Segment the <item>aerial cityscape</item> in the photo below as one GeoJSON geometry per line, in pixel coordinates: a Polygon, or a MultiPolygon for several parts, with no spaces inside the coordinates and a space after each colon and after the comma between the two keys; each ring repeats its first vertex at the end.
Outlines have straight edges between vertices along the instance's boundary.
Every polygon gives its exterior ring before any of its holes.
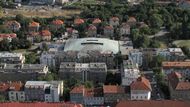
{"type": "Polygon", "coordinates": [[[0,0],[0,107],[190,107],[190,0],[0,0]]]}

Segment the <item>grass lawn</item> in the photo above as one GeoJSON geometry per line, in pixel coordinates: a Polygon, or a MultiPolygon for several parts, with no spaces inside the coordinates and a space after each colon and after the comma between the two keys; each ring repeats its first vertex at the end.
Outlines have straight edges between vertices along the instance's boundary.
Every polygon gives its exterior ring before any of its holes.
{"type": "Polygon", "coordinates": [[[172,43],[174,44],[178,47],[181,47],[185,46],[190,47],[190,40],[177,40],[172,43]]]}

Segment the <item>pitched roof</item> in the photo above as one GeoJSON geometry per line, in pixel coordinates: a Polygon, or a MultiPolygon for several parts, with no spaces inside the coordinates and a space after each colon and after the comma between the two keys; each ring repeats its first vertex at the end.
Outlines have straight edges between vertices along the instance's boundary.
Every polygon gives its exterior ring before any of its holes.
{"type": "Polygon", "coordinates": [[[29,27],[39,27],[40,23],[36,22],[32,21],[34,22],[29,23],[29,27]]]}
{"type": "Polygon", "coordinates": [[[41,36],[51,36],[51,32],[48,30],[42,30],[41,32],[41,36]]]}
{"type": "Polygon", "coordinates": [[[137,22],[136,18],[134,17],[129,17],[128,21],[126,22],[137,22]]]}
{"type": "Polygon", "coordinates": [[[5,24],[6,26],[10,26],[15,25],[19,27],[21,27],[20,23],[15,20],[11,20],[13,21],[7,21],[5,24]]]}
{"type": "Polygon", "coordinates": [[[74,24],[78,24],[77,25],[84,23],[84,20],[80,18],[78,18],[74,20],[74,24]]]}
{"type": "Polygon", "coordinates": [[[149,80],[144,77],[141,77],[137,78],[137,80],[135,82],[131,83],[130,87],[132,91],[133,90],[147,90],[151,91],[152,90],[149,80]]]}
{"type": "Polygon", "coordinates": [[[94,19],[92,23],[95,24],[101,23],[101,20],[99,18],[95,18],[97,19],[94,19]]]}
{"type": "Polygon", "coordinates": [[[168,68],[173,67],[190,67],[190,62],[189,61],[179,62],[175,61],[177,62],[173,61],[175,62],[162,62],[162,67],[168,67],[166,68],[170,67],[168,68]]]}
{"type": "Polygon", "coordinates": [[[119,18],[117,17],[111,17],[110,20],[117,21],[119,21],[119,18]]]}
{"type": "Polygon", "coordinates": [[[88,30],[96,30],[97,29],[96,26],[95,26],[91,24],[90,26],[89,24],[88,30]]]}
{"type": "Polygon", "coordinates": [[[188,107],[190,106],[190,102],[186,101],[180,101],[166,100],[162,100],[158,101],[154,100],[144,101],[133,101],[127,100],[129,101],[122,101],[117,104],[116,107],[188,107]]]}
{"type": "Polygon", "coordinates": [[[109,25],[108,25],[104,27],[104,29],[109,30],[113,30],[114,29],[113,26],[109,25]]]}
{"type": "Polygon", "coordinates": [[[104,85],[103,88],[104,93],[125,93],[125,89],[123,87],[115,85],[104,85]]]}
{"type": "Polygon", "coordinates": [[[17,82],[4,82],[0,83],[0,91],[4,91],[11,90],[20,91],[23,87],[24,85],[19,81],[17,82]]]}
{"type": "Polygon", "coordinates": [[[59,103],[53,103],[39,102],[30,102],[26,103],[18,102],[9,102],[5,103],[0,103],[0,107],[84,107],[80,104],[68,103],[61,103],[63,102],[59,103]]]}
{"type": "Polygon", "coordinates": [[[53,21],[52,20],[52,24],[57,25],[62,25],[64,22],[61,20],[57,19],[53,21]]]}
{"type": "Polygon", "coordinates": [[[122,23],[121,26],[123,28],[130,29],[130,25],[127,23],[122,23]]]}
{"type": "Polygon", "coordinates": [[[12,34],[0,34],[0,38],[8,38],[8,37],[12,38],[16,38],[18,36],[14,33],[10,33],[12,34]]]}
{"type": "Polygon", "coordinates": [[[174,90],[190,90],[190,82],[183,81],[181,80],[182,78],[181,74],[180,74],[176,72],[171,72],[173,73],[168,74],[168,79],[171,85],[174,90]]]}

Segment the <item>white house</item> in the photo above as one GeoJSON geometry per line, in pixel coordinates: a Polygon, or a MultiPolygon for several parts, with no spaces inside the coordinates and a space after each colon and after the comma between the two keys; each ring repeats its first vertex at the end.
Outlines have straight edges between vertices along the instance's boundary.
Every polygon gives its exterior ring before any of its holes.
{"type": "Polygon", "coordinates": [[[129,60],[128,61],[124,61],[124,72],[120,74],[122,74],[121,78],[122,76],[122,85],[125,86],[130,86],[131,83],[135,81],[136,81],[137,78],[140,77],[140,72],[138,68],[138,64],[134,63],[129,60]]]}
{"type": "Polygon", "coordinates": [[[134,64],[135,63],[136,63],[140,66],[142,66],[143,60],[143,54],[140,50],[134,49],[129,51],[129,55],[128,56],[129,60],[132,60],[134,64]]]}
{"type": "Polygon", "coordinates": [[[144,77],[139,77],[137,80],[130,85],[131,95],[131,100],[150,100],[151,96],[151,92],[152,90],[149,80],[148,80],[144,77]]]}

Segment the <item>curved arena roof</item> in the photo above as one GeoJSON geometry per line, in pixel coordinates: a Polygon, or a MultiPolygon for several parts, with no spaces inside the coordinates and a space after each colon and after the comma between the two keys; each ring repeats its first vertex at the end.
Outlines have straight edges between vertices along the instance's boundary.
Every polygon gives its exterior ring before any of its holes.
{"type": "Polygon", "coordinates": [[[112,52],[115,54],[119,52],[119,50],[118,41],[112,40],[105,38],[81,38],[79,39],[71,39],[67,40],[65,46],[64,51],[83,51],[85,52],[91,50],[97,50],[103,53],[112,52]]]}

